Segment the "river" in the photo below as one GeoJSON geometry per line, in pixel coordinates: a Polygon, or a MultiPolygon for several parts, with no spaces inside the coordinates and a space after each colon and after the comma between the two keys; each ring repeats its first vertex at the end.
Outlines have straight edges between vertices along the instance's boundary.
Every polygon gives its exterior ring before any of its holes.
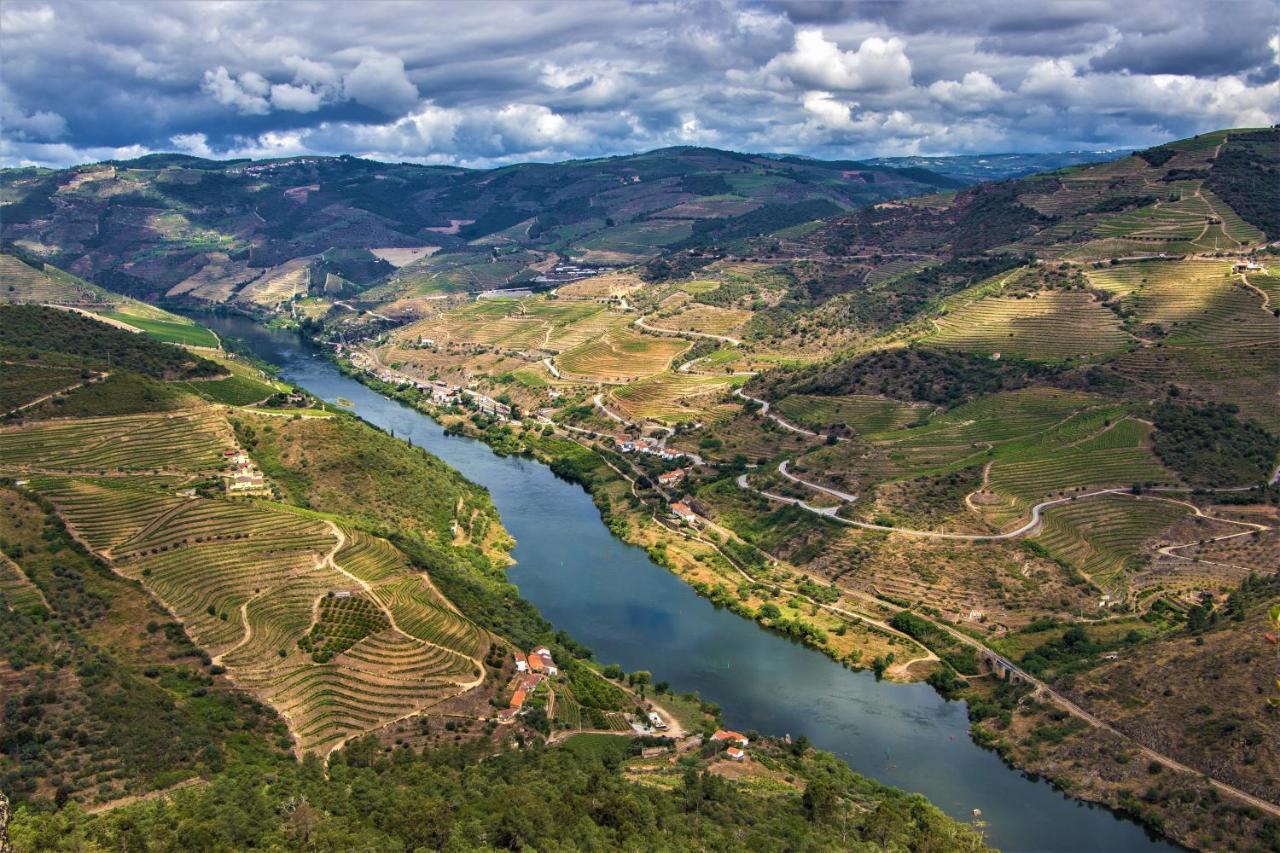
{"type": "Polygon", "coordinates": [[[905,790],[920,792],[953,817],[967,821],[980,808],[990,844],[1009,851],[1171,851],[1179,848],[1150,836],[1143,828],[1108,811],[1064,796],[1043,780],[1031,780],[970,740],[964,703],[945,701],[926,685],[879,682],[868,672],[850,672],[828,658],[710,604],[675,576],[608,532],[587,492],[554,476],[546,466],[531,460],[497,456],[483,442],[446,435],[434,420],[341,374],[323,355],[294,333],[267,329],[246,319],[201,315],[197,319],[225,338],[239,339],[258,357],[281,368],[284,377],[328,402],[347,401],[363,419],[431,451],[471,480],[488,489],[506,527],[516,540],[510,578],[551,622],[594,650],[598,658],[630,670],[647,670],[679,692],[692,690],[722,706],[726,724],[738,730],[807,736],[814,745],[837,754],[860,773],[905,790]]]}

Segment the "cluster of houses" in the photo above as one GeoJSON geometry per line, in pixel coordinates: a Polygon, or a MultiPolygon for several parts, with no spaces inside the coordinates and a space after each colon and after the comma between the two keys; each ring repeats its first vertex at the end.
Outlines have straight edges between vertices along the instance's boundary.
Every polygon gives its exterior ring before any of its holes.
{"type": "Polygon", "coordinates": [[[1257,263],[1252,261],[1238,261],[1233,266],[1233,272],[1237,273],[1260,272],[1264,272],[1264,267],[1257,263]]]}
{"type": "Polygon", "coordinates": [[[736,731],[720,729],[711,736],[712,743],[728,743],[733,744],[725,751],[725,755],[731,760],[741,762],[747,758],[746,748],[749,744],[749,739],[744,735],[736,731]]]}
{"type": "Polygon", "coordinates": [[[243,450],[226,450],[223,455],[231,463],[231,472],[227,474],[226,491],[230,494],[255,494],[269,491],[270,487],[262,473],[243,450]]]}
{"type": "MultiPolygon", "coordinates": [[[[362,354],[353,352],[351,356],[352,363],[382,381],[400,388],[414,388],[428,395],[433,405],[447,406],[459,403],[464,397],[471,401],[480,412],[503,419],[510,419],[512,415],[511,407],[481,393],[438,380],[426,381],[412,379],[386,368],[378,367],[362,354]]],[[[431,343],[431,339],[419,339],[431,343]]]]}
{"type": "Polygon", "coordinates": [[[519,680],[508,707],[498,713],[498,722],[509,723],[521,712],[528,696],[547,678],[557,676],[559,671],[549,650],[544,646],[540,646],[526,654],[518,650],[514,652],[515,663],[519,680]]]}
{"type": "Polygon", "coordinates": [[[666,448],[660,441],[651,437],[633,438],[625,434],[613,435],[614,443],[619,452],[624,453],[634,452],[652,454],[666,460],[673,461],[683,458],[686,454],[666,448]]]}

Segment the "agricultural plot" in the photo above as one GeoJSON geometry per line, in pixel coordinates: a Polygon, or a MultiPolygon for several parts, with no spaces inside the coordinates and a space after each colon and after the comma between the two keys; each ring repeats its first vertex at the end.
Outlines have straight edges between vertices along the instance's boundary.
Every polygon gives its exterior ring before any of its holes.
{"type": "Polygon", "coordinates": [[[576,281],[560,286],[557,290],[558,296],[563,299],[604,299],[623,296],[644,286],[644,281],[632,273],[620,272],[611,272],[576,281]]]}
{"type": "Polygon", "coordinates": [[[310,257],[292,259],[270,269],[241,289],[236,296],[237,300],[268,306],[287,301],[298,295],[306,295],[309,289],[310,257]]]}
{"type": "Polygon", "coordinates": [[[574,347],[602,334],[612,326],[620,325],[621,318],[609,312],[601,305],[590,302],[529,299],[521,300],[495,299],[473,303],[407,329],[400,335],[401,339],[412,341],[420,337],[471,344],[558,351],[574,347]]]}
{"type": "Polygon", "coordinates": [[[1227,262],[1210,260],[1187,260],[1182,261],[1124,264],[1086,271],[1090,281],[1097,287],[1122,297],[1125,305],[1131,308],[1143,322],[1161,327],[1168,335],[1165,344],[1221,346],[1225,344],[1274,343],[1277,336],[1276,324],[1262,311],[1257,293],[1237,286],[1227,262]]]}
{"type": "Polygon", "coordinates": [[[779,413],[793,422],[814,429],[843,424],[860,434],[876,433],[899,429],[915,421],[927,412],[927,408],[881,397],[857,395],[835,396],[793,395],[778,402],[775,407],[779,413]]]}
{"type": "Polygon", "coordinates": [[[77,285],[74,278],[61,279],[28,265],[12,255],[0,253],[0,302],[59,303],[98,302],[103,300],[101,292],[83,283],[77,285]]]}
{"type": "Polygon", "coordinates": [[[719,376],[682,373],[664,373],[628,384],[610,394],[608,399],[609,405],[631,420],[651,420],[669,424],[693,420],[707,422],[712,410],[725,391],[744,382],[746,377],[719,376]]]}
{"type": "Polygon", "coordinates": [[[371,635],[389,629],[390,624],[382,608],[366,594],[341,595],[331,592],[321,599],[317,610],[316,619],[307,635],[298,643],[304,651],[310,651],[315,662],[324,663],[371,635]]]}
{"type": "Polygon", "coordinates": [[[579,378],[608,383],[628,382],[667,370],[675,358],[689,348],[689,344],[685,341],[645,336],[624,328],[612,330],[596,339],[567,351],[556,362],[563,373],[579,378]]]}
{"type": "Polygon", "coordinates": [[[30,612],[41,607],[48,609],[47,602],[38,587],[32,583],[20,566],[2,552],[0,552],[0,604],[11,611],[30,612]]]}
{"type": "Polygon", "coordinates": [[[986,297],[935,320],[938,331],[927,340],[936,345],[970,352],[991,353],[1045,360],[1057,360],[1116,351],[1124,348],[1129,339],[1121,328],[1117,316],[1099,303],[1088,293],[1072,291],[1047,291],[1030,298],[986,297]]]}
{"type": "Polygon", "coordinates": [[[343,569],[363,581],[375,583],[404,574],[409,571],[408,563],[403,554],[386,540],[358,531],[346,531],[347,540],[342,549],[336,554],[336,560],[343,569]]]}
{"type": "Polygon", "coordinates": [[[696,304],[685,307],[671,316],[658,316],[648,323],[658,328],[723,336],[732,336],[738,333],[752,317],[752,311],[696,304]]]}
{"type": "Polygon", "coordinates": [[[52,500],[71,529],[96,551],[112,559],[116,572],[139,581],[179,617],[194,640],[226,667],[239,684],[259,692],[285,715],[301,750],[325,750],[350,737],[412,713],[450,695],[482,675],[475,661],[488,642],[485,633],[451,609],[421,576],[410,574],[407,560],[388,542],[362,533],[347,533],[341,548],[331,526],[304,513],[261,503],[182,498],[132,484],[143,478],[36,478],[31,485],[52,500]],[[352,576],[388,584],[376,597],[353,588],[352,576]]]}
{"type": "Polygon", "coordinates": [[[1246,277],[1248,283],[1264,293],[1268,299],[1269,307],[1280,307],[1280,273],[1268,271],[1267,273],[1249,273],[1246,277]]]}
{"type": "Polygon", "coordinates": [[[398,628],[411,636],[450,650],[466,658],[474,659],[483,654],[487,646],[487,638],[484,631],[451,608],[423,577],[411,576],[388,582],[376,588],[376,594],[380,602],[390,611],[398,628]]]}
{"type": "Polygon", "coordinates": [[[1177,477],[1162,466],[1150,449],[1150,427],[1146,423],[1125,419],[1106,429],[1096,413],[1088,413],[1024,446],[1009,449],[991,466],[988,485],[992,491],[1011,496],[1025,506],[1053,493],[1070,489],[1126,486],[1136,483],[1177,484],[1177,477]],[[1070,440],[1077,431],[1102,427],[1102,432],[1082,440],[1070,440]]]}
{"type": "Polygon", "coordinates": [[[204,255],[208,263],[197,272],[170,288],[165,295],[170,297],[188,296],[216,303],[228,301],[235,295],[237,289],[262,276],[265,271],[249,267],[247,260],[231,260],[227,253],[212,252],[204,255]]]}
{"type": "Polygon", "coordinates": [[[0,465],[46,466],[68,471],[178,469],[185,471],[205,471],[219,468],[223,463],[222,451],[234,448],[230,428],[223,419],[212,412],[196,411],[170,415],[134,415],[32,423],[24,426],[0,429],[0,465]]]}
{"type": "Polygon", "coordinates": [[[103,312],[103,316],[122,322],[139,329],[160,341],[186,346],[216,348],[220,345],[217,337],[209,330],[192,322],[182,322],[183,318],[163,319],[139,316],[135,313],[124,311],[103,312]]]}
{"type": "Polygon", "coordinates": [[[663,247],[687,238],[692,234],[692,224],[687,220],[674,220],[651,219],[636,222],[624,223],[577,242],[576,247],[584,251],[588,260],[613,261],[611,262],[641,260],[658,254],[663,247]]]}
{"type": "Polygon", "coordinates": [[[184,499],[176,495],[137,487],[131,478],[100,477],[94,478],[37,477],[32,479],[32,486],[51,501],[85,543],[98,553],[109,554],[114,547],[132,538],[145,528],[160,521],[184,503],[184,499]]]}
{"type": "Polygon", "coordinates": [[[1124,592],[1127,569],[1136,568],[1135,561],[1145,544],[1178,519],[1190,514],[1189,507],[1165,501],[1136,499],[1122,495],[1105,495],[1051,508],[1044,513],[1042,528],[1036,539],[1053,555],[1075,566],[1106,591],[1115,594],[1124,592]]]}
{"type": "Polygon", "coordinates": [[[11,363],[0,363],[0,415],[11,410],[82,381],[79,370],[75,368],[11,363]]]}

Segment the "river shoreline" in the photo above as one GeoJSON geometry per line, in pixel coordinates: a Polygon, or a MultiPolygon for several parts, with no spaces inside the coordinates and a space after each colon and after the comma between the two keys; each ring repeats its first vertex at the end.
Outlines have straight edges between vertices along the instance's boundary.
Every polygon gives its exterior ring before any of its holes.
{"type": "Polygon", "coordinates": [[[926,684],[878,684],[869,672],[853,672],[797,643],[779,643],[780,636],[734,614],[718,611],[677,575],[617,538],[601,521],[599,509],[585,490],[555,477],[544,464],[502,456],[470,438],[451,438],[426,414],[338,372],[330,355],[295,334],[266,329],[242,319],[222,318],[214,322],[223,336],[240,337],[252,354],[280,367],[283,377],[323,400],[348,397],[362,419],[434,453],[469,479],[488,488],[517,544],[510,578],[549,621],[627,670],[647,669],[679,691],[693,690],[724,707],[726,722],[739,730],[808,735],[815,746],[831,751],[860,773],[902,790],[919,792],[957,819],[971,821],[974,808],[982,811],[989,842],[1004,849],[1058,851],[1171,850],[1170,844],[1110,810],[1062,795],[1046,782],[1022,772],[1011,772],[1001,756],[973,741],[966,706],[946,701],[926,684]]]}

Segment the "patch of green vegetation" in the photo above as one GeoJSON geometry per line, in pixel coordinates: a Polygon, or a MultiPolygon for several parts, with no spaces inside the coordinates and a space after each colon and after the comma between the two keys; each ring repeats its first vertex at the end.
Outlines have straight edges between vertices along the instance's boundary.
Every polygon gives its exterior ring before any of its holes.
{"type": "Polygon", "coordinates": [[[1213,487],[1252,485],[1269,481],[1280,453],[1280,439],[1253,423],[1239,420],[1237,406],[1228,404],[1210,404],[1200,407],[1166,401],[1155,406],[1152,419],[1156,427],[1153,437],[1154,450],[1164,463],[1193,485],[1213,487]]]}
{"type": "Polygon", "coordinates": [[[159,382],[145,375],[125,370],[115,370],[105,380],[90,382],[63,395],[59,395],[22,413],[26,418],[72,417],[89,417],[179,410],[188,407],[195,398],[184,389],[186,384],[159,382]]]}
{"type": "Polygon", "coordinates": [[[986,850],[977,830],[950,819],[924,799],[866,780],[825,754],[809,751],[776,759],[796,785],[787,795],[761,795],[706,771],[690,767],[674,786],[646,785],[627,780],[608,748],[589,741],[564,749],[525,748],[486,755],[484,744],[441,748],[419,755],[405,747],[386,755],[374,737],[355,741],[337,754],[327,771],[317,759],[279,767],[236,767],[182,796],[91,815],[75,811],[55,815],[19,810],[10,832],[21,850],[62,850],[85,838],[106,849],[128,848],[137,837],[156,849],[245,849],[272,846],[289,850],[307,850],[320,843],[330,850],[406,850],[475,847],[478,839],[494,849],[708,849],[729,846],[742,849],[846,850],[855,845],[900,850],[944,849],[964,853],[986,850]]]}
{"type": "Polygon", "coordinates": [[[189,346],[212,348],[218,348],[218,339],[210,330],[195,324],[141,317],[135,314],[113,311],[103,312],[103,316],[120,321],[136,328],[141,329],[154,339],[167,343],[189,346]]]}
{"type": "Polygon", "coordinates": [[[348,595],[340,598],[331,590],[320,602],[317,618],[310,631],[299,642],[299,648],[312,654],[312,658],[319,663],[325,663],[348,649],[364,638],[388,628],[389,623],[382,609],[365,595],[348,595]]]}
{"type": "Polygon", "coordinates": [[[904,610],[894,615],[890,620],[890,625],[917,640],[930,649],[955,670],[964,675],[976,675],[980,671],[977,655],[972,646],[962,642],[948,632],[936,626],[927,620],[909,611],[904,610]]]}
{"type": "Polygon", "coordinates": [[[44,362],[61,365],[72,364],[100,369],[132,370],[152,378],[167,380],[217,376],[226,373],[221,366],[181,348],[161,343],[146,336],[117,329],[74,312],[31,305],[0,305],[0,356],[13,360],[39,361],[42,353],[50,353],[44,362]]]}

